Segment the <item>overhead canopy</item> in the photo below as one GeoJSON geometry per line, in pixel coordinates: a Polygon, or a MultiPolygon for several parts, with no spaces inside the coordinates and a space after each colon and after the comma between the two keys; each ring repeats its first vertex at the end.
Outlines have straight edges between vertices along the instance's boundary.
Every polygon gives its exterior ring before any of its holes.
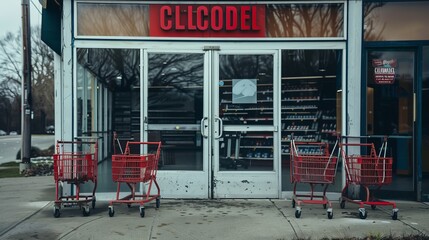
{"type": "Polygon", "coordinates": [[[61,56],[61,30],[62,0],[39,0],[43,7],[42,12],[41,40],[46,44],[54,51],[61,56]]]}

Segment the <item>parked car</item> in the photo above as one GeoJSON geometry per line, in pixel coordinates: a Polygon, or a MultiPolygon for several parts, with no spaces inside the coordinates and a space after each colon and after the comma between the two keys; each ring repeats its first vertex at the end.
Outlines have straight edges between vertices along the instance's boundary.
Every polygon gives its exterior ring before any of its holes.
{"type": "Polygon", "coordinates": [[[54,134],[55,132],[55,127],[52,125],[50,125],[46,127],[45,130],[47,134],[54,134]]]}
{"type": "Polygon", "coordinates": [[[4,136],[8,134],[4,131],[2,130],[1,130],[0,131],[0,136],[4,136]]]}
{"type": "Polygon", "coordinates": [[[8,134],[11,135],[17,135],[19,134],[15,131],[12,131],[8,134]]]}

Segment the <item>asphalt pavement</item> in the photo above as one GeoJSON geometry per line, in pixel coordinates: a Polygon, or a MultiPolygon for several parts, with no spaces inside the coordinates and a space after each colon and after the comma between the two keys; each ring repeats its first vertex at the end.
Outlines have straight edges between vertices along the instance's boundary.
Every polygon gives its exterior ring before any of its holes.
{"type": "Polygon", "coordinates": [[[53,218],[53,202],[55,194],[55,187],[52,176],[34,177],[6,178],[0,179],[0,239],[148,239],[187,239],[288,239],[338,239],[371,236],[429,236],[429,223],[428,219],[429,207],[426,203],[403,201],[397,202],[399,210],[398,220],[391,220],[391,207],[378,207],[374,210],[368,209],[368,217],[364,220],[358,217],[358,205],[348,204],[342,210],[336,200],[333,204],[334,218],[328,220],[326,211],[321,205],[303,205],[301,218],[296,218],[289,199],[241,199],[207,200],[161,199],[160,209],[156,209],[154,202],[145,204],[145,218],[140,217],[138,206],[115,205],[115,216],[108,217],[108,201],[97,201],[89,216],[83,218],[81,210],[76,207],[62,208],[60,218],[53,218]]]}

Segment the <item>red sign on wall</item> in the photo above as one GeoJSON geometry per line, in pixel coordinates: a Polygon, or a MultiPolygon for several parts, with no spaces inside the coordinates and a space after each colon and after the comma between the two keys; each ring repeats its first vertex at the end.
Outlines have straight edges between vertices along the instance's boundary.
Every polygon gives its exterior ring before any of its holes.
{"type": "Polygon", "coordinates": [[[238,37],[242,38],[253,37],[265,37],[265,5],[188,5],[181,4],[177,5],[150,5],[150,36],[157,37],[238,37]]]}
{"type": "Polygon", "coordinates": [[[375,79],[374,80],[376,84],[393,84],[395,80],[397,63],[396,59],[387,60],[377,59],[373,59],[372,64],[374,68],[374,75],[375,79]]]}

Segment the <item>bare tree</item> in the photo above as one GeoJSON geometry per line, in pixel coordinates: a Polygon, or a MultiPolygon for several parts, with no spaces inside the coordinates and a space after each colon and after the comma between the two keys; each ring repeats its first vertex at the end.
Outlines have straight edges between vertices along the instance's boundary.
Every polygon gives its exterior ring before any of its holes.
{"type": "Polygon", "coordinates": [[[39,122],[35,121],[35,128],[43,131],[46,125],[53,124],[54,116],[54,58],[53,51],[41,41],[40,28],[33,28],[32,33],[32,99],[33,109],[36,119],[39,119],[39,122]]]}
{"type": "MultiPolygon", "coordinates": [[[[5,113],[0,116],[0,123],[4,124],[7,130],[20,130],[21,95],[22,69],[22,37],[20,32],[17,34],[7,33],[5,37],[0,39],[0,113],[5,113]]],[[[33,132],[43,132],[45,125],[53,123],[54,114],[54,88],[53,75],[54,71],[53,60],[53,53],[40,39],[40,28],[36,27],[32,29],[32,102],[34,115],[33,124],[33,132]]]]}
{"type": "Polygon", "coordinates": [[[0,95],[8,98],[12,99],[20,95],[21,85],[22,62],[21,45],[21,35],[15,35],[9,32],[3,39],[0,39],[0,95]]]}

